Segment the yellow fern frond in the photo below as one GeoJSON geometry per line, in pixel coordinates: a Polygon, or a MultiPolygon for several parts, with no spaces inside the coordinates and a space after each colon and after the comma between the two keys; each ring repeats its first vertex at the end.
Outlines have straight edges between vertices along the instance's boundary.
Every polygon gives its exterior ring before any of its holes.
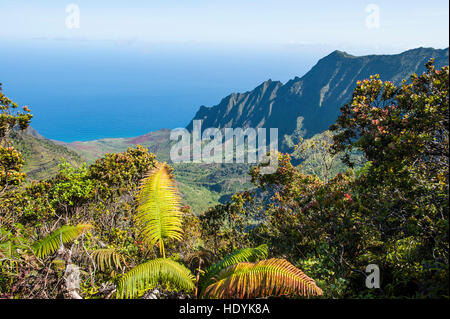
{"type": "Polygon", "coordinates": [[[119,281],[117,287],[117,298],[131,298],[136,297],[139,293],[163,283],[169,283],[180,289],[190,292],[194,289],[194,277],[189,269],[177,262],[170,259],[163,258],[159,258],[144,263],[137,266],[122,276],[119,281]]]}
{"type": "Polygon", "coordinates": [[[98,249],[93,251],[91,255],[95,263],[100,271],[104,271],[108,269],[121,269],[126,263],[125,257],[119,252],[113,248],[106,248],[104,249],[98,249]]]}
{"type": "Polygon", "coordinates": [[[137,197],[138,203],[137,213],[135,217],[137,225],[141,230],[141,236],[142,240],[152,246],[159,243],[161,255],[164,256],[164,239],[169,238],[179,240],[182,238],[182,213],[180,210],[180,198],[174,180],[169,172],[165,163],[149,172],[144,178],[141,183],[139,192],[137,197]]]}
{"type": "Polygon", "coordinates": [[[65,225],[59,228],[53,232],[49,235],[35,242],[32,247],[37,257],[43,258],[53,253],[60,247],[61,243],[65,244],[75,239],[79,236],[92,228],[93,226],[89,224],[79,224],[75,226],[65,225]]]}
{"type": "Polygon", "coordinates": [[[305,296],[315,296],[323,294],[322,290],[317,286],[314,280],[309,277],[300,270],[286,260],[273,258],[255,263],[242,262],[231,266],[223,270],[214,278],[216,281],[205,289],[204,297],[217,298],[250,298],[287,295],[288,296],[296,295],[305,296]]]}
{"type": "Polygon", "coordinates": [[[232,265],[234,265],[240,262],[255,262],[259,260],[267,258],[268,252],[268,247],[265,243],[255,248],[244,248],[236,250],[230,254],[226,256],[219,262],[213,265],[208,269],[205,274],[202,278],[200,283],[203,288],[205,288],[213,282],[213,278],[223,270],[232,265]]]}

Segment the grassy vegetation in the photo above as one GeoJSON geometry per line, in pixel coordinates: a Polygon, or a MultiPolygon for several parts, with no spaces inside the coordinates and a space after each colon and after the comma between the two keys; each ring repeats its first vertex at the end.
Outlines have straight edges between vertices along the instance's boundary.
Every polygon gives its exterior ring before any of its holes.
{"type": "MultiPolygon", "coordinates": [[[[24,170],[27,174],[29,180],[45,179],[54,176],[57,171],[57,167],[64,159],[69,163],[77,167],[84,162],[91,164],[106,153],[117,153],[126,151],[130,147],[134,147],[137,143],[148,148],[150,152],[155,154],[160,162],[169,161],[170,147],[170,130],[161,130],[156,132],[151,132],[145,135],[133,138],[111,138],[84,142],[64,143],[59,144],[41,137],[27,134],[18,135],[14,139],[14,144],[24,155],[26,164],[24,170]]],[[[181,194],[183,205],[189,205],[195,214],[199,214],[207,209],[229,199],[232,193],[253,187],[248,174],[250,166],[241,164],[226,165],[212,164],[172,164],[181,194]]]]}
{"type": "Polygon", "coordinates": [[[81,155],[89,164],[94,162],[98,158],[107,153],[120,152],[126,151],[130,147],[134,146],[138,144],[148,148],[150,152],[154,153],[159,161],[169,161],[170,147],[170,131],[166,129],[163,129],[158,131],[149,133],[141,136],[130,138],[109,138],[90,141],[81,142],[65,143],[64,145],[68,148],[81,155]]]}
{"type": "MultiPolygon", "coordinates": [[[[14,139],[15,146],[25,155],[25,170],[29,180],[50,178],[55,175],[58,166],[64,158],[70,164],[77,166],[84,162],[91,164],[98,158],[107,153],[117,153],[126,151],[130,147],[134,147],[137,143],[148,148],[150,152],[156,154],[157,160],[170,162],[169,158],[171,143],[169,130],[161,130],[133,138],[110,138],[84,142],[64,143],[59,144],[36,135],[22,134],[14,139]]],[[[236,192],[253,189],[254,185],[250,181],[249,172],[251,165],[245,164],[198,164],[182,163],[180,164],[171,164],[174,169],[173,173],[176,179],[181,195],[183,205],[189,205],[194,213],[198,215],[209,208],[221,203],[225,203],[236,192]]],[[[323,178],[323,165],[322,154],[327,153],[329,146],[327,142],[325,147],[317,147],[314,152],[302,153],[298,149],[292,153],[293,161],[297,164],[301,164],[300,169],[306,173],[315,174],[323,178]]],[[[346,167],[338,157],[325,159],[330,162],[329,177],[333,176],[340,172],[345,171],[346,167]]],[[[303,143],[318,144],[322,141],[328,141],[324,133],[320,133],[303,143]]]]}
{"type": "Polygon", "coordinates": [[[198,214],[204,211],[208,208],[228,200],[235,192],[253,188],[253,184],[250,183],[250,177],[248,174],[250,167],[249,165],[237,164],[174,164],[174,174],[179,184],[179,189],[182,194],[182,198],[191,208],[194,213],[198,214]]]}
{"type": "Polygon", "coordinates": [[[85,161],[82,156],[62,145],[59,145],[49,140],[26,134],[15,135],[13,141],[13,145],[23,154],[25,162],[24,170],[27,174],[28,180],[40,180],[50,178],[56,174],[59,164],[65,160],[73,166],[77,167],[85,161]]]}

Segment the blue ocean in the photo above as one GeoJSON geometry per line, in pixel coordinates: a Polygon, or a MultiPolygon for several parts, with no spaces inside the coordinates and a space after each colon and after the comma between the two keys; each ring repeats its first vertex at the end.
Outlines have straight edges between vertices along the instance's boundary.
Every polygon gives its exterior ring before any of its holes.
{"type": "Polygon", "coordinates": [[[222,98],[231,93],[251,90],[264,81],[270,79],[285,82],[294,77],[303,75],[315,64],[322,53],[310,54],[297,49],[284,48],[269,50],[262,48],[232,48],[191,43],[179,44],[145,44],[128,41],[123,42],[55,39],[35,39],[25,41],[5,42],[0,50],[0,81],[3,85],[3,93],[21,105],[28,105],[33,114],[32,127],[47,138],[68,142],[89,140],[111,137],[130,137],[140,135],[163,128],[185,127],[201,105],[211,106],[219,103],[222,98]]]}

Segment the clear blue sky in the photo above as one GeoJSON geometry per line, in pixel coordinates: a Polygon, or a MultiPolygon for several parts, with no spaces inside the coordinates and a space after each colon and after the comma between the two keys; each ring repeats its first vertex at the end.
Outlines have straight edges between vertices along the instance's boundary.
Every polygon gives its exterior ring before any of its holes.
{"type": "Polygon", "coordinates": [[[0,80],[7,95],[22,105],[29,105],[35,115],[31,125],[46,137],[67,141],[94,139],[104,137],[135,136],[165,127],[185,126],[194,115],[200,105],[214,105],[231,92],[246,92],[268,79],[287,81],[308,71],[319,59],[337,49],[356,55],[373,54],[393,54],[421,46],[439,48],[448,48],[448,0],[382,0],[339,0],[332,1],[316,0],[103,0],[0,0],[0,42],[0,80]],[[80,12],[80,28],[70,29],[66,27],[66,6],[72,3],[78,5],[80,12]],[[379,7],[379,28],[368,28],[366,7],[372,3],[379,7]],[[141,114],[137,118],[128,114],[141,114]]]}
{"type": "Polygon", "coordinates": [[[0,0],[0,20],[2,24],[0,31],[0,39],[24,41],[34,38],[53,39],[135,41],[158,43],[172,43],[189,42],[231,46],[287,44],[292,45],[325,45],[338,48],[353,47],[377,48],[375,51],[397,52],[420,46],[431,46],[437,48],[448,47],[449,30],[448,0],[398,0],[394,1],[376,0],[363,1],[357,0],[330,1],[320,0],[309,1],[293,0],[131,0],[126,1],[48,0],[33,1],[15,0],[0,0]],[[65,23],[66,15],[65,8],[70,3],[78,4],[80,11],[80,29],[67,29],[65,23]],[[379,28],[366,28],[366,19],[369,14],[365,10],[367,5],[372,3],[377,5],[380,11],[379,28]]]}

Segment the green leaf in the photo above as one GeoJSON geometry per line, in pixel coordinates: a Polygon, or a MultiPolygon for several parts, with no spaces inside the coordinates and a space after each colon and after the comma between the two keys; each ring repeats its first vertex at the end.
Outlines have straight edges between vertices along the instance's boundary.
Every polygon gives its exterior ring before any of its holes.
{"type": "Polygon", "coordinates": [[[65,225],[56,230],[49,235],[35,242],[32,246],[34,252],[39,258],[43,258],[53,253],[60,247],[61,243],[64,244],[69,242],[73,240],[79,236],[92,228],[93,226],[89,224],[79,224],[75,226],[65,225]]]}
{"type": "Polygon", "coordinates": [[[169,259],[159,258],[144,263],[137,266],[122,276],[118,283],[116,296],[119,298],[134,298],[141,292],[146,289],[148,289],[162,283],[170,283],[179,288],[189,292],[194,289],[194,277],[189,269],[177,262],[169,259]]]}
{"type": "Polygon", "coordinates": [[[160,248],[161,255],[165,257],[164,248],[164,239],[169,238],[177,240],[181,240],[182,236],[182,213],[180,210],[180,199],[174,181],[165,163],[155,169],[151,170],[143,180],[137,197],[139,205],[137,209],[136,221],[137,225],[142,231],[141,236],[142,240],[152,246],[158,243],[160,248]]]}

